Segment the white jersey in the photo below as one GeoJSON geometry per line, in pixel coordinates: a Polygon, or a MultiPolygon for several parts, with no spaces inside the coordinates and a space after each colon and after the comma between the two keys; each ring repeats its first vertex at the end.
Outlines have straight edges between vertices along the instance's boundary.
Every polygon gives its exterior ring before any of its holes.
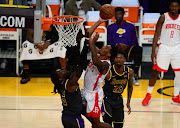
{"type": "MultiPolygon", "coordinates": [[[[109,70],[108,69],[107,73],[105,74],[100,74],[100,73],[97,68],[93,63],[92,60],[91,60],[88,65],[85,73],[84,82],[84,88],[90,91],[95,91],[99,89],[97,88],[100,88],[102,83],[104,80],[106,76],[107,75],[109,70]]],[[[109,64],[109,69],[110,69],[111,68],[110,61],[111,60],[100,60],[103,61],[107,61],[109,64]]]]}
{"type": "Polygon", "coordinates": [[[168,45],[172,45],[179,44],[180,42],[180,16],[178,15],[179,16],[175,19],[172,19],[169,13],[164,13],[165,17],[165,20],[162,27],[160,39],[160,43],[168,45]]]}

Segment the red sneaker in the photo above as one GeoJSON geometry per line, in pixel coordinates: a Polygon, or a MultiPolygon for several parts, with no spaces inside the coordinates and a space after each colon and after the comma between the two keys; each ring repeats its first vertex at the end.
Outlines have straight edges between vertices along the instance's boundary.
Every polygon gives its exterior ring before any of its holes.
{"type": "Polygon", "coordinates": [[[180,106],[180,102],[179,95],[175,96],[173,95],[172,99],[171,104],[179,104],[180,106]]]}
{"type": "Polygon", "coordinates": [[[145,106],[149,105],[149,103],[151,99],[151,94],[149,93],[147,93],[146,96],[142,102],[142,105],[145,106]]]}

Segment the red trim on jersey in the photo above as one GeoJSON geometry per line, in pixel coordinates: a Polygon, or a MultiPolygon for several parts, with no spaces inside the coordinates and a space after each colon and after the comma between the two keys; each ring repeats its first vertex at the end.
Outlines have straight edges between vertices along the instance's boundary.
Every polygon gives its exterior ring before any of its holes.
{"type": "Polygon", "coordinates": [[[174,71],[180,71],[180,67],[179,69],[171,69],[174,71]]]}
{"type": "MultiPolygon", "coordinates": [[[[104,60],[110,61],[110,59],[106,59],[104,60]]],[[[102,58],[102,60],[103,60],[103,59],[102,58]]]]}
{"type": "MultiPolygon", "coordinates": [[[[155,62],[152,69],[155,70],[160,71],[167,72],[168,70],[161,69],[157,64],[157,63],[156,59],[155,62]]],[[[157,53],[158,55],[159,48],[161,44],[161,42],[158,46],[158,49],[156,54],[156,58],[157,58],[157,53]]]]}
{"type": "Polygon", "coordinates": [[[163,70],[163,72],[167,72],[168,70],[163,69],[158,66],[156,62],[155,64],[154,64],[152,69],[155,70],[162,72],[163,70]]]}
{"type": "Polygon", "coordinates": [[[101,110],[98,103],[99,101],[98,91],[97,93],[96,91],[95,96],[95,104],[93,110],[89,113],[86,114],[88,118],[89,117],[92,116],[94,118],[100,117],[101,111],[101,110]]]}
{"type": "Polygon", "coordinates": [[[168,13],[169,17],[173,20],[177,20],[179,17],[179,13],[178,16],[176,19],[173,19],[170,15],[168,11],[168,13]]]}
{"type": "Polygon", "coordinates": [[[94,91],[98,84],[99,79],[102,75],[103,74],[99,74],[99,76],[98,76],[94,86],[93,91],[94,91]]]}

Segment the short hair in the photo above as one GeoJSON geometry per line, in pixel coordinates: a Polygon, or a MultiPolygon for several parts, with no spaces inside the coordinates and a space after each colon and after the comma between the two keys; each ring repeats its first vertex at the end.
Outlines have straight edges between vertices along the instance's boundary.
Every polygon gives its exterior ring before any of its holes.
{"type": "Polygon", "coordinates": [[[121,7],[116,7],[115,10],[115,12],[120,11],[123,13],[123,16],[125,12],[123,8],[121,7]]]}
{"type": "Polygon", "coordinates": [[[118,54],[122,54],[125,58],[127,61],[127,54],[123,51],[119,51],[121,50],[117,51],[116,57],[118,54]]]}
{"type": "Polygon", "coordinates": [[[169,5],[171,5],[171,3],[176,2],[179,4],[180,7],[180,0],[171,0],[169,5]]]}

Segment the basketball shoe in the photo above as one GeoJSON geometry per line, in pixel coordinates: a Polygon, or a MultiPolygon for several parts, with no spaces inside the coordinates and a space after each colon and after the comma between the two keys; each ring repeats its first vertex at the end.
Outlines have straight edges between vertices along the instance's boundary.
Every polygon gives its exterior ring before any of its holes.
{"type": "Polygon", "coordinates": [[[171,104],[179,104],[180,106],[180,102],[179,95],[175,96],[174,96],[174,93],[172,99],[171,104]]]}
{"type": "Polygon", "coordinates": [[[149,104],[151,100],[151,94],[149,93],[147,93],[143,101],[142,100],[142,105],[145,106],[149,105],[149,104]]]}
{"type": "Polygon", "coordinates": [[[137,75],[135,75],[133,79],[133,84],[137,86],[141,85],[140,84],[139,80],[138,79],[137,75]]]}
{"type": "Polygon", "coordinates": [[[30,82],[30,74],[29,69],[23,69],[22,78],[20,82],[22,84],[26,84],[29,80],[30,82]]]}

